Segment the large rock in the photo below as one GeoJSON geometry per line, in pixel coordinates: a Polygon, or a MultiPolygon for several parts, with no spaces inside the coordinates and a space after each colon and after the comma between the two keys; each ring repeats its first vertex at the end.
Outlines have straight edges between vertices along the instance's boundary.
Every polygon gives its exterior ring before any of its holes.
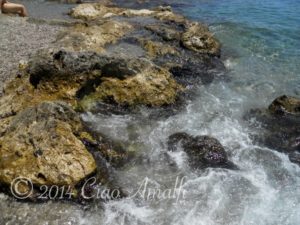
{"type": "Polygon", "coordinates": [[[225,150],[218,140],[212,137],[206,136],[198,136],[194,137],[189,135],[186,133],[175,133],[168,138],[168,147],[170,151],[176,151],[180,145],[187,154],[189,162],[191,167],[196,168],[217,167],[222,168],[235,169],[237,168],[233,163],[229,161],[225,150]]]}
{"type": "Polygon", "coordinates": [[[64,103],[60,102],[45,102],[35,107],[28,108],[21,112],[13,118],[7,130],[0,138],[0,182],[9,185],[16,177],[24,177],[30,179],[34,186],[49,185],[68,186],[73,187],[96,170],[95,160],[78,137],[82,129],[80,119],[72,109],[64,103]]]}
{"type": "Polygon", "coordinates": [[[57,93],[62,92],[66,94],[65,98],[66,100],[68,95],[71,99],[79,96],[82,109],[88,110],[95,103],[100,101],[132,106],[138,105],[159,106],[173,104],[180,93],[183,89],[172,77],[170,73],[166,70],[156,66],[150,61],[146,59],[139,59],[117,58],[113,56],[102,55],[90,52],[78,52],[60,51],[44,50],[39,53],[29,63],[27,71],[28,71],[32,85],[39,89],[43,90],[47,93],[57,93]]]}

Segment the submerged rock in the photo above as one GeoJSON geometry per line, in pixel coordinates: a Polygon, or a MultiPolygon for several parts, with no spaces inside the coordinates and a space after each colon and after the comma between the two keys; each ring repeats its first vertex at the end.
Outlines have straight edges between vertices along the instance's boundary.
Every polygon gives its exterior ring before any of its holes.
{"type": "Polygon", "coordinates": [[[48,185],[69,186],[73,188],[82,180],[91,174],[96,171],[96,164],[94,159],[80,140],[76,134],[79,135],[82,129],[80,119],[72,109],[64,103],[60,102],[45,102],[35,107],[28,108],[21,112],[13,118],[7,130],[0,138],[0,183],[10,185],[15,178],[24,177],[30,180],[34,186],[48,185]]]}
{"type": "Polygon", "coordinates": [[[194,137],[189,135],[186,133],[175,133],[168,138],[168,147],[170,151],[176,151],[179,146],[181,146],[188,156],[189,164],[190,162],[191,167],[195,168],[218,167],[220,168],[235,169],[237,168],[233,163],[229,161],[225,150],[218,140],[212,137],[206,136],[198,136],[194,137]]]}

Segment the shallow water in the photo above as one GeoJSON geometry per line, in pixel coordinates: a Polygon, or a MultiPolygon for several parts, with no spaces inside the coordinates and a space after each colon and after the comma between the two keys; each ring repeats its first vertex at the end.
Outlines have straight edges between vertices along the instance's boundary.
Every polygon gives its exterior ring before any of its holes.
{"type": "Polygon", "coordinates": [[[125,168],[116,171],[116,176],[129,193],[137,190],[147,176],[149,180],[149,187],[164,190],[169,188],[173,189],[177,177],[185,177],[183,188],[185,195],[177,199],[150,200],[139,196],[106,203],[95,203],[88,211],[79,206],[52,202],[40,205],[16,203],[2,195],[0,221],[9,224],[125,224],[131,225],[138,224],[148,225],[153,224],[167,225],[172,224],[205,225],[226,224],[295,225],[300,224],[300,168],[289,161],[287,156],[270,149],[255,145],[249,136],[259,131],[250,128],[242,118],[245,112],[251,108],[265,107],[276,97],[282,94],[300,96],[300,65],[299,61],[300,53],[300,3],[295,0],[280,1],[236,0],[222,1],[218,0],[178,1],[170,2],[181,12],[193,19],[206,22],[221,41],[223,45],[224,62],[229,70],[230,81],[226,82],[217,81],[208,86],[198,86],[194,100],[188,102],[186,109],[178,114],[165,119],[149,119],[150,110],[142,109],[140,114],[122,116],[118,115],[110,116],[90,113],[83,115],[83,119],[88,122],[95,131],[100,131],[113,138],[129,142],[131,147],[138,152],[139,157],[125,168]],[[181,151],[171,154],[167,152],[166,141],[169,135],[179,131],[185,131],[193,135],[207,134],[216,137],[225,147],[230,159],[241,169],[236,172],[223,169],[208,169],[200,171],[193,171],[187,166],[185,154],[181,151]]]}

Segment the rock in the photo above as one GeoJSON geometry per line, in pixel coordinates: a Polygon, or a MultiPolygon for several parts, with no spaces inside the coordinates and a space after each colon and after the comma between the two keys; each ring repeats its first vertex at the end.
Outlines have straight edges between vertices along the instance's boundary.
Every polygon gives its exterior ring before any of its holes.
{"type": "Polygon", "coordinates": [[[129,17],[142,16],[151,16],[155,14],[156,12],[151,10],[145,9],[137,10],[131,9],[130,9],[123,11],[121,14],[121,15],[129,17]]]}
{"type": "Polygon", "coordinates": [[[185,133],[175,133],[168,138],[168,147],[170,151],[176,151],[179,146],[181,146],[188,156],[191,167],[195,168],[218,167],[220,168],[235,169],[237,168],[233,163],[228,160],[227,155],[225,150],[218,140],[212,137],[206,136],[199,136],[193,137],[185,133]]]}
{"type": "Polygon", "coordinates": [[[267,109],[260,109],[252,110],[244,117],[249,121],[253,121],[253,117],[258,121],[259,125],[254,124],[255,128],[260,127],[258,135],[254,136],[255,141],[268,147],[275,150],[288,154],[292,162],[297,161],[298,157],[297,152],[300,152],[300,112],[299,114],[300,99],[293,97],[289,97],[284,95],[275,99],[270,105],[267,109]]]}
{"type": "Polygon", "coordinates": [[[276,115],[291,114],[300,116],[300,99],[293,97],[284,95],[275,99],[268,108],[270,112],[276,115]]]}
{"type": "Polygon", "coordinates": [[[29,61],[27,71],[30,77],[30,83],[36,87],[41,86],[45,83],[49,84],[51,83],[57,85],[61,83],[66,86],[78,86],[83,83],[90,77],[87,75],[93,73],[91,72],[99,71],[103,66],[109,62],[109,60],[106,56],[97,54],[94,52],[78,52],[68,51],[57,49],[42,49],[37,52],[29,61]]]}
{"type": "MultiPolygon", "coordinates": [[[[80,136],[80,138],[93,155],[97,158],[101,157],[112,166],[115,168],[119,168],[123,166],[131,160],[135,154],[135,152],[128,150],[123,143],[116,141],[106,137],[105,135],[94,132],[94,137],[91,137],[89,133],[83,133],[81,134],[85,134],[80,136]]],[[[103,164],[97,163],[97,167],[103,167],[103,164]]]]}
{"type": "Polygon", "coordinates": [[[144,59],[133,59],[119,58],[87,52],[78,53],[60,50],[61,51],[52,51],[42,51],[28,63],[28,72],[30,75],[30,81],[37,89],[41,89],[48,93],[68,93],[71,99],[76,97],[83,98],[80,102],[81,107],[86,110],[90,109],[92,105],[100,101],[132,106],[139,104],[153,106],[160,106],[174,103],[179,93],[184,89],[173,80],[169,72],[161,68],[156,66],[148,60],[144,59]]]}
{"type": "MultiPolygon", "coordinates": [[[[85,110],[90,110],[93,105],[98,101],[102,101],[119,105],[128,106],[145,105],[153,107],[168,105],[175,103],[177,96],[184,89],[172,79],[171,74],[167,71],[148,62],[141,59],[135,59],[136,65],[141,64],[142,71],[136,71],[136,74],[130,76],[124,79],[116,78],[121,75],[116,76],[104,77],[100,85],[97,87],[95,92],[90,95],[84,97],[80,103],[85,110]]],[[[115,67],[118,71],[118,67],[115,63],[115,67]]]]}
{"type": "Polygon", "coordinates": [[[192,23],[182,35],[181,41],[183,46],[190,50],[200,53],[207,54],[214,56],[220,56],[220,43],[214,38],[213,34],[209,32],[208,28],[198,23],[192,23]]]}
{"type": "Polygon", "coordinates": [[[108,7],[101,3],[91,4],[87,4],[89,3],[85,4],[81,4],[71,10],[70,15],[75,18],[79,19],[88,20],[94,20],[97,18],[105,18],[117,15],[125,10],[114,7],[108,7]]]}
{"type": "Polygon", "coordinates": [[[60,102],[44,102],[34,107],[28,108],[17,114],[12,120],[7,130],[0,138],[0,183],[9,185],[16,177],[24,177],[31,180],[34,186],[48,185],[69,186],[73,188],[82,180],[97,170],[95,161],[84,145],[76,135],[80,133],[82,129],[80,119],[72,109],[64,103],[60,102]]]}
{"type": "Polygon", "coordinates": [[[177,64],[171,65],[169,70],[175,78],[177,82],[186,86],[189,85],[193,85],[201,83],[205,85],[209,84],[216,78],[224,77],[226,70],[223,63],[217,58],[213,58],[208,56],[204,56],[204,55],[196,57],[195,58],[190,56],[181,55],[178,59],[177,57],[173,58],[173,62],[177,62],[177,64]]]}
{"type": "Polygon", "coordinates": [[[294,153],[290,153],[289,156],[289,160],[293,163],[298,164],[296,165],[300,166],[300,152],[292,152],[294,153]]]}
{"type": "Polygon", "coordinates": [[[154,17],[162,21],[164,21],[170,23],[176,23],[178,25],[183,26],[188,22],[186,18],[184,16],[177,14],[176,14],[171,11],[164,11],[158,10],[154,17]]]}
{"type": "Polygon", "coordinates": [[[145,26],[146,29],[149,30],[155,34],[156,34],[162,38],[163,40],[168,41],[175,41],[175,40],[179,41],[181,36],[180,32],[179,32],[173,28],[169,26],[160,24],[153,24],[145,26]]]}

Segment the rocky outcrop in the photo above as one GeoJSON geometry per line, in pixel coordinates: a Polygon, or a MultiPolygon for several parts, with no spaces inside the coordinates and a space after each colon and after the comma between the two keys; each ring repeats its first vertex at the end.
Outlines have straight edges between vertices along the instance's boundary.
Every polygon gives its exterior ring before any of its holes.
{"type": "Polygon", "coordinates": [[[255,140],[264,145],[271,148],[288,154],[291,161],[299,164],[300,140],[300,99],[293,97],[284,95],[275,99],[266,110],[256,109],[258,110],[253,110],[246,115],[246,119],[250,121],[254,117],[259,123],[261,128],[259,131],[259,135],[255,137],[255,140]]]}
{"type": "Polygon", "coordinates": [[[83,4],[72,10],[71,15],[76,18],[84,19],[88,21],[97,19],[101,19],[119,16],[128,17],[151,17],[159,20],[158,25],[148,24],[146,28],[160,35],[165,41],[178,40],[186,48],[197,53],[205,54],[209,54],[213,56],[220,56],[220,45],[219,43],[205,25],[191,22],[184,17],[173,12],[170,8],[160,7],[153,10],[143,9],[139,10],[125,9],[113,7],[108,7],[99,3],[97,4],[83,4]],[[179,30],[169,27],[172,23],[176,25],[179,30]]]}
{"type": "MultiPolygon", "coordinates": [[[[102,3],[95,4],[82,4],[72,10],[71,15],[79,20],[60,33],[52,47],[38,51],[30,57],[29,61],[21,66],[17,78],[8,83],[0,100],[0,183],[7,185],[17,176],[23,176],[32,180],[35,187],[46,185],[71,186],[74,190],[74,196],[78,197],[75,190],[90,174],[96,174],[98,183],[110,182],[111,172],[108,172],[107,165],[118,167],[128,162],[134,153],[123,146],[100,135],[93,135],[85,127],[75,111],[89,111],[100,105],[105,111],[115,111],[119,109],[130,109],[140,105],[163,108],[176,105],[178,99],[185,90],[184,86],[189,83],[184,81],[194,77],[200,77],[202,84],[211,82],[222,67],[219,59],[220,47],[217,41],[204,25],[191,22],[184,17],[175,13],[168,7],[160,7],[150,10],[137,10],[120,8],[102,3]],[[127,48],[121,53],[111,49],[122,49],[123,45],[140,50],[136,56],[127,48]]],[[[217,140],[207,137],[182,137],[175,136],[170,137],[170,142],[182,142],[193,167],[219,167],[232,168],[233,166],[227,159],[226,152],[217,140]]]]}
{"type": "Polygon", "coordinates": [[[68,186],[73,187],[96,170],[96,164],[94,159],[79,138],[81,132],[83,131],[79,117],[69,106],[61,102],[45,102],[33,107],[27,108],[14,117],[4,134],[0,138],[0,182],[9,185],[16,177],[25,177],[31,180],[34,186],[49,185],[68,186]]]}
{"type": "Polygon", "coordinates": [[[181,146],[188,156],[189,165],[193,168],[199,168],[214,167],[232,169],[238,169],[233,163],[229,161],[225,150],[218,140],[212,137],[206,136],[198,136],[194,137],[189,135],[186,133],[175,133],[168,138],[168,147],[170,151],[176,151],[179,146],[181,146]]]}

